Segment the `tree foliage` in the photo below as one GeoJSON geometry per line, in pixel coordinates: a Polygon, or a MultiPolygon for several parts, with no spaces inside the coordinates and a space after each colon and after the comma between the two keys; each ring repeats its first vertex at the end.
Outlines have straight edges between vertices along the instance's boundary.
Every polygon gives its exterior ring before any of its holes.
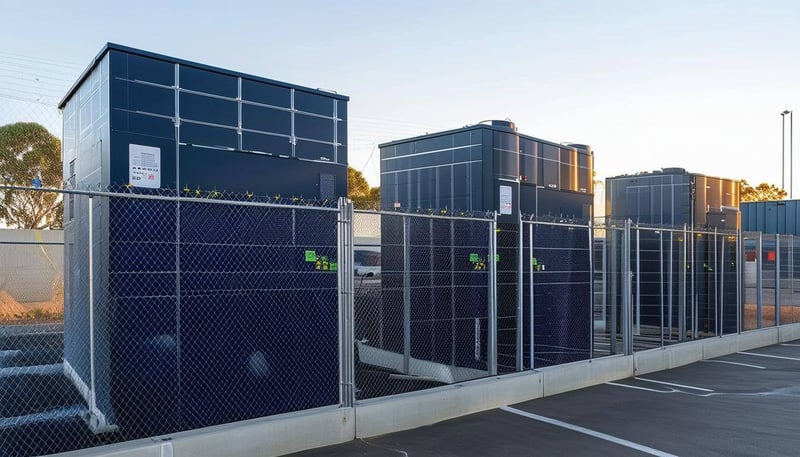
{"type": "Polygon", "coordinates": [[[353,201],[355,209],[361,209],[380,210],[380,187],[371,187],[361,172],[351,167],[348,167],[348,197],[353,201]]]}
{"type": "Polygon", "coordinates": [[[740,198],[742,202],[764,201],[779,200],[783,199],[787,196],[787,192],[773,184],[765,183],[761,183],[754,187],[750,185],[746,180],[742,180],[740,198]]]}
{"type": "MultiPolygon", "coordinates": [[[[38,123],[21,123],[0,126],[0,176],[4,185],[29,187],[33,184],[46,188],[61,188],[62,179],[61,141],[38,123]]],[[[60,228],[63,223],[63,200],[59,194],[52,192],[12,190],[0,191],[3,204],[0,208],[0,221],[11,227],[29,229],[60,228]]]]}

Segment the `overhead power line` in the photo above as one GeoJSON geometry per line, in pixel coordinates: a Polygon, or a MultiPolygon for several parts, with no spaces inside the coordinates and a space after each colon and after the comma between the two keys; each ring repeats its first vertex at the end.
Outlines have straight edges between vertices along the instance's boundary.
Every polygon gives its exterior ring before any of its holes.
{"type": "Polygon", "coordinates": [[[18,54],[0,51],[0,56],[6,56],[9,58],[13,58],[26,61],[69,66],[74,67],[77,69],[80,69],[84,67],[84,65],[77,63],[63,60],[43,58],[39,57],[18,54]]]}

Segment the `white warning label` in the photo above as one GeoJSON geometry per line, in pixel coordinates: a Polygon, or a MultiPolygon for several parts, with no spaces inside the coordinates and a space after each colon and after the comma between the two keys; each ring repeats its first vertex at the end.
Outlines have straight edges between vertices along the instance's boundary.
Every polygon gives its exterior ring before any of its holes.
{"type": "Polygon", "coordinates": [[[161,175],[160,162],[161,157],[160,148],[134,144],[129,144],[129,183],[135,187],[152,188],[160,188],[161,184],[160,175],[161,175]]]}

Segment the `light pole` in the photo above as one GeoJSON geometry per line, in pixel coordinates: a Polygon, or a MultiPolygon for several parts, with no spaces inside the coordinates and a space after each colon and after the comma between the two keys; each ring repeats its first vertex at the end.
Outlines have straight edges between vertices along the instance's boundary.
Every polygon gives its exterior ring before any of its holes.
{"type": "Polygon", "coordinates": [[[789,198],[793,199],[793,111],[788,109],[781,112],[782,122],[782,187],[785,191],[784,183],[785,171],[784,172],[785,158],[785,116],[789,114],[789,169],[790,173],[789,188],[789,198]]]}

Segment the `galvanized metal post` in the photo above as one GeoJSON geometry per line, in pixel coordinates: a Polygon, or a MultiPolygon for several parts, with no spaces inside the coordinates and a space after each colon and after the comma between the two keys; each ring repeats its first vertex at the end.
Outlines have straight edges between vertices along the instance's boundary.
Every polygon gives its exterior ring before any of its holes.
{"type": "Polygon", "coordinates": [[[516,371],[523,371],[523,326],[523,293],[522,289],[523,285],[523,270],[524,266],[523,259],[523,227],[522,216],[520,212],[518,224],[518,244],[517,255],[518,259],[517,288],[516,330],[516,371]]]}
{"type": "Polygon", "coordinates": [[[756,271],[757,278],[756,282],[757,308],[756,306],[757,322],[757,328],[763,328],[763,258],[762,260],[763,253],[763,233],[759,232],[758,235],[757,240],[756,271]]]}
{"type": "Polygon", "coordinates": [[[725,277],[724,271],[725,273],[726,243],[727,237],[723,235],[722,239],[721,250],[718,273],[719,277],[720,312],[719,325],[720,328],[719,335],[724,335],[725,327],[724,328],[725,316],[725,277]]]}
{"type": "Polygon", "coordinates": [[[737,231],[736,236],[735,254],[736,264],[736,291],[737,295],[736,300],[736,324],[737,332],[741,334],[742,328],[742,302],[744,282],[744,277],[743,273],[745,262],[744,264],[745,259],[743,250],[742,235],[742,231],[737,231]]]}
{"type": "Polygon", "coordinates": [[[678,341],[681,342],[685,341],[687,337],[687,308],[688,304],[687,299],[687,290],[688,284],[687,272],[690,267],[688,260],[688,248],[690,243],[688,230],[686,225],[684,223],[683,234],[683,250],[682,255],[681,270],[679,290],[678,328],[679,330],[678,341]]]}
{"type": "Polygon", "coordinates": [[[669,231],[670,238],[668,277],[669,284],[668,297],[668,317],[669,339],[672,340],[673,328],[673,307],[674,261],[674,231],[669,231]]]}
{"type": "Polygon", "coordinates": [[[594,265],[593,261],[594,257],[593,252],[594,245],[593,243],[594,237],[592,220],[590,219],[588,223],[587,232],[588,230],[588,243],[589,265],[588,277],[589,283],[589,345],[589,359],[593,359],[594,337],[594,265]]]}
{"type": "Polygon", "coordinates": [[[497,376],[497,292],[496,288],[497,284],[497,215],[496,212],[490,226],[490,233],[489,258],[487,262],[489,269],[489,294],[488,315],[487,338],[487,356],[488,371],[490,376],[497,376]]]}
{"type": "Polygon", "coordinates": [[[713,238],[714,252],[713,261],[710,263],[711,267],[717,270],[712,276],[714,277],[714,311],[715,333],[716,337],[720,335],[720,317],[722,313],[719,310],[721,306],[719,291],[719,282],[718,275],[720,274],[720,270],[717,266],[718,252],[717,245],[718,239],[716,226],[714,229],[713,238]]]}
{"type": "Polygon", "coordinates": [[[631,254],[630,256],[631,244],[630,234],[631,220],[626,220],[623,239],[622,291],[622,320],[624,355],[631,355],[633,352],[632,332],[633,328],[632,323],[632,289],[631,254]]]}
{"type": "Polygon", "coordinates": [[[354,293],[354,245],[353,222],[353,203],[348,199],[341,197],[338,202],[339,210],[337,229],[338,240],[337,247],[337,255],[338,265],[337,276],[339,295],[339,332],[340,354],[340,404],[345,407],[352,407],[355,402],[355,376],[354,293]]]}
{"type": "Polygon", "coordinates": [[[408,216],[403,216],[403,235],[404,255],[403,262],[404,266],[403,271],[403,301],[404,305],[403,322],[403,374],[410,374],[411,328],[411,283],[410,260],[411,253],[410,238],[410,221],[408,216]]]}
{"type": "Polygon", "coordinates": [[[88,196],[88,223],[89,227],[88,234],[88,272],[89,328],[89,360],[90,364],[89,409],[91,413],[97,412],[96,399],[96,392],[95,381],[96,377],[95,354],[95,321],[94,316],[95,312],[94,289],[94,229],[93,206],[93,196],[88,196]]]}
{"type": "Polygon", "coordinates": [[[636,250],[635,273],[636,286],[635,295],[635,316],[634,335],[641,335],[641,252],[640,235],[641,231],[637,225],[635,230],[636,236],[636,250]]]}
{"type": "Polygon", "coordinates": [[[693,225],[690,229],[691,241],[690,247],[691,249],[691,255],[690,259],[691,265],[691,275],[690,279],[691,289],[691,317],[692,321],[691,330],[693,340],[698,338],[698,300],[696,287],[697,269],[697,265],[696,238],[693,225]]]}
{"type": "Polygon", "coordinates": [[[780,325],[781,295],[781,282],[780,259],[780,235],[776,233],[775,238],[775,312],[775,325],[776,327],[780,325]]]}
{"type": "Polygon", "coordinates": [[[530,368],[535,370],[535,317],[534,272],[533,260],[534,256],[533,244],[534,224],[532,222],[528,223],[529,237],[529,259],[528,261],[530,265],[529,272],[529,336],[530,358],[530,368]]]}
{"type": "Polygon", "coordinates": [[[660,332],[660,345],[664,347],[664,301],[665,297],[664,290],[664,256],[663,235],[663,231],[659,231],[659,286],[660,322],[659,326],[660,332]]]}
{"type": "Polygon", "coordinates": [[[618,248],[620,243],[617,240],[619,234],[617,228],[611,228],[608,233],[611,235],[610,246],[611,256],[609,269],[611,273],[611,287],[610,326],[609,334],[610,340],[610,354],[617,354],[618,322],[619,318],[618,313],[618,306],[620,302],[618,291],[619,292],[623,275],[618,263],[622,263],[622,252],[618,248]]]}

